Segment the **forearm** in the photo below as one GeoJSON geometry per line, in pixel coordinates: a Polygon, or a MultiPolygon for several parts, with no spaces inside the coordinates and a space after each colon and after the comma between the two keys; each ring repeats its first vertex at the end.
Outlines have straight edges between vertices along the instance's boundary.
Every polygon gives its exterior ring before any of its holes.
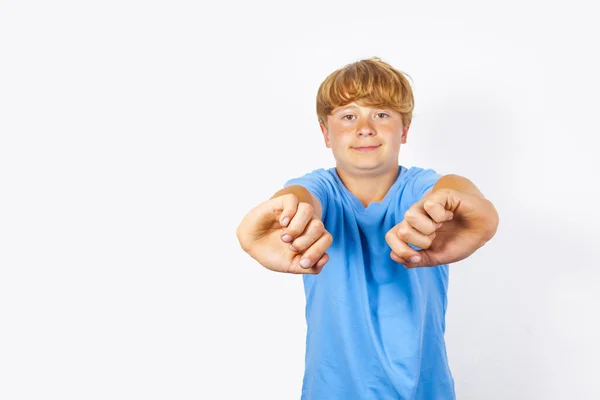
{"type": "Polygon", "coordinates": [[[299,202],[304,202],[309,204],[313,207],[314,215],[321,219],[322,217],[322,208],[320,203],[307,189],[302,186],[298,185],[291,185],[287,187],[280,190],[274,194],[271,198],[278,197],[287,194],[293,194],[297,197],[299,202]]]}
{"type": "Polygon", "coordinates": [[[451,189],[459,192],[468,194],[476,196],[482,198],[486,198],[482,193],[471,181],[464,177],[457,175],[452,174],[448,174],[443,176],[437,181],[432,190],[434,192],[440,189],[451,189]]]}

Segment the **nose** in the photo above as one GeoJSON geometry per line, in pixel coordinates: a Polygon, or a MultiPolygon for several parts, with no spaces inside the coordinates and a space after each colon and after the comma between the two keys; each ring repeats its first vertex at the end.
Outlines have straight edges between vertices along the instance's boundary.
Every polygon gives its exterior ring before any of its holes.
{"type": "Polygon", "coordinates": [[[376,133],[374,128],[371,123],[367,120],[362,120],[364,121],[360,121],[357,125],[357,134],[360,136],[374,136],[376,133]]]}

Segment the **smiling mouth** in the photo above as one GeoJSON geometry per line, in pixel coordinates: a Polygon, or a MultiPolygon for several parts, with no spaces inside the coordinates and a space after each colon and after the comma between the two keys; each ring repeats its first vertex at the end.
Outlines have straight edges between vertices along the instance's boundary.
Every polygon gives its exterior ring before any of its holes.
{"type": "Polygon", "coordinates": [[[368,146],[354,147],[353,149],[357,150],[358,151],[365,152],[372,151],[381,146],[379,145],[375,146],[368,146]]]}

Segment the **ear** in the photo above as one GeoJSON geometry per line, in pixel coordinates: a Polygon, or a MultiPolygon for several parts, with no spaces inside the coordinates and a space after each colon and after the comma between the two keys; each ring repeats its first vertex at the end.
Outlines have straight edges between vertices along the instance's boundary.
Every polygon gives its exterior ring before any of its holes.
{"type": "Polygon", "coordinates": [[[327,127],[325,126],[323,122],[320,122],[319,124],[324,138],[325,142],[327,148],[331,148],[329,134],[327,127]]]}
{"type": "Polygon", "coordinates": [[[404,126],[401,138],[401,144],[405,144],[407,141],[408,129],[409,131],[410,125],[409,125],[405,127],[404,126]]]}

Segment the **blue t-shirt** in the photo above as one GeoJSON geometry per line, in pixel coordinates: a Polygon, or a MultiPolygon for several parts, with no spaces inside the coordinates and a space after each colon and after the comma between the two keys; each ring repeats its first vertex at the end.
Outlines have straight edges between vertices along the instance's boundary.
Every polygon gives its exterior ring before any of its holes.
{"type": "Polygon", "coordinates": [[[303,176],[286,182],[284,186],[301,185],[320,201],[323,210],[322,219],[327,230],[332,234],[333,242],[327,252],[330,258],[319,275],[303,275],[306,303],[307,334],[302,399],[313,400],[393,399],[428,400],[455,399],[454,382],[449,368],[444,338],[448,280],[448,265],[411,269],[407,269],[390,258],[391,249],[385,240],[385,234],[403,219],[404,213],[430,189],[441,176],[433,170],[414,167],[408,169],[400,165],[398,178],[380,203],[371,203],[366,209],[357,197],[346,188],[334,168],[316,170],[303,176]]]}

